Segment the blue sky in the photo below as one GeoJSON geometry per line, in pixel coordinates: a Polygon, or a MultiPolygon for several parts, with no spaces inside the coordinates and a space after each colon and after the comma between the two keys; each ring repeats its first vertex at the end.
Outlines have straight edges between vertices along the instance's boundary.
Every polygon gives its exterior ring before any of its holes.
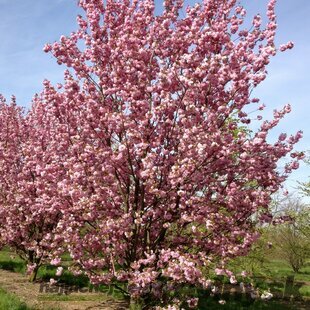
{"type": "MultiPolygon", "coordinates": [[[[43,79],[47,78],[55,83],[62,80],[62,74],[64,67],[58,66],[52,56],[44,53],[42,49],[45,43],[57,41],[61,34],[67,34],[76,29],[75,17],[80,12],[74,0],[0,0],[0,92],[8,98],[12,94],[16,95],[18,104],[28,107],[32,97],[36,92],[40,92],[43,79]]],[[[310,11],[310,0],[278,0],[277,6],[278,26],[277,44],[285,43],[291,39],[295,44],[295,48],[285,53],[279,53],[276,58],[273,58],[268,69],[269,73],[268,77],[255,92],[255,96],[261,98],[262,102],[266,104],[266,115],[271,117],[273,109],[278,108],[287,103],[292,104],[292,111],[273,132],[273,140],[281,132],[294,133],[300,129],[304,131],[304,139],[297,145],[297,150],[310,150],[310,94],[310,21],[309,17],[310,11]]],[[[310,175],[310,168],[302,164],[299,170],[294,172],[286,184],[291,191],[296,185],[296,181],[306,181],[310,175]]],[[[248,18],[258,12],[264,14],[267,0],[241,0],[248,10],[248,18]]],[[[156,1],[159,9],[163,1],[156,1]]],[[[187,0],[186,3],[194,3],[194,0],[187,0]]]]}

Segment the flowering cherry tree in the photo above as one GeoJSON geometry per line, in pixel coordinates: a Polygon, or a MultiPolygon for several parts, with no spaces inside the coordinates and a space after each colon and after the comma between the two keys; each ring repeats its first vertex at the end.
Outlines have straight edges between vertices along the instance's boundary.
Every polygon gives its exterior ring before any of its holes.
{"type": "Polygon", "coordinates": [[[14,97],[9,105],[2,96],[0,100],[0,183],[0,244],[8,246],[27,262],[29,281],[35,280],[38,269],[42,263],[49,261],[52,248],[56,253],[60,253],[57,249],[62,239],[56,239],[54,231],[61,216],[60,210],[65,205],[60,203],[55,191],[54,178],[59,179],[61,170],[49,151],[52,145],[50,145],[53,121],[49,119],[44,107],[38,96],[34,100],[32,109],[26,116],[21,108],[16,105],[14,97]]]}
{"type": "MultiPolygon", "coordinates": [[[[266,66],[276,53],[292,47],[291,42],[276,48],[274,41],[276,30],[275,1],[271,0],[268,5],[266,25],[262,25],[262,18],[258,15],[254,16],[250,30],[243,26],[246,10],[234,1],[205,0],[185,9],[181,0],[167,0],[163,2],[163,12],[157,16],[154,12],[154,0],[80,0],[79,5],[84,11],[83,17],[77,16],[78,30],[52,44],[47,44],[44,50],[53,54],[59,63],[67,66],[64,83],[53,87],[47,80],[40,100],[55,123],[47,155],[55,160],[50,172],[46,172],[48,165],[42,160],[42,174],[51,176],[52,190],[41,199],[48,199],[47,205],[55,206],[55,201],[59,201],[62,217],[57,220],[57,233],[54,238],[63,239],[75,263],[73,271],[86,273],[93,283],[108,283],[116,285],[134,300],[141,299],[146,303],[157,300],[164,304],[170,303],[167,292],[179,284],[209,286],[208,276],[211,269],[235,278],[224,266],[233,257],[245,254],[258,236],[255,226],[258,221],[271,221],[268,207],[273,193],[277,192],[290,172],[298,167],[298,161],[302,154],[292,152],[293,146],[301,137],[300,132],[293,136],[282,134],[274,144],[267,142],[268,133],[291,110],[289,105],[274,113],[272,120],[262,120],[260,127],[256,132],[249,133],[251,119],[246,111],[250,105],[257,110],[256,119],[261,120],[259,113],[264,107],[250,92],[266,78],[266,66]],[[282,172],[277,169],[278,160],[290,154],[292,158],[282,172]],[[55,172],[59,169],[63,172],[60,178],[55,172]]],[[[190,299],[189,304],[195,308],[196,300],[190,299]]],[[[39,147],[36,160],[42,155],[39,147]]]]}
{"type": "Polygon", "coordinates": [[[7,104],[5,99],[2,95],[0,98],[0,167],[0,191],[1,195],[0,197],[1,201],[0,214],[0,227],[1,231],[0,236],[0,249],[5,243],[8,236],[7,229],[5,226],[5,222],[8,217],[8,210],[6,206],[6,202],[11,200],[12,198],[15,199],[14,195],[11,195],[10,190],[12,184],[16,184],[16,173],[12,172],[19,169],[20,161],[20,146],[23,139],[24,120],[22,114],[22,109],[16,106],[15,99],[13,96],[10,104],[7,104]]]}

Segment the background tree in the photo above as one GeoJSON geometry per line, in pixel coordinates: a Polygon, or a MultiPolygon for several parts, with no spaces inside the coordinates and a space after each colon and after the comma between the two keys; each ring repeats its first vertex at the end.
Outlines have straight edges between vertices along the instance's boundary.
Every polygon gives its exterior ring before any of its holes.
{"type": "Polygon", "coordinates": [[[10,104],[5,103],[5,99],[1,96],[0,109],[0,158],[1,162],[0,169],[0,234],[1,244],[8,246],[27,262],[29,277],[30,281],[35,280],[39,267],[45,262],[50,260],[52,250],[60,246],[61,238],[55,240],[55,230],[61,215],[60,209],[64,208],[55,192],[55,180],[61,180],[60,166],[55,164],[54,160],[50,155],[49,151],[51,147],[50,141],[54,123],[48,116],[37,95],[34,99],[31,111],[26,115],[21,108],[16,105],[14,96],[10,104]]]}
{"type": "MultiPolygon", "coordinates": [[[[308,197],[310,196],[310,181],[306,182],[299,182],[299,188],[304,195],[308,197]]],[[[304,160],[304,162],[308,165],[310,165],[310,159],[309,152],[308,150],[308,155],[304,160]]]]}
{"type": "Polygon", "coordinates": [[[283,199],[279,207],[282,213],[283,212],[291,218],[291,220],[284,223],[273,229],[273,235],[278,254],[282,258],[291,266],[294,272],[298,272],[301,268],[305,266],[310,257],[310,213],[309,206],[301,202],[301,200],[292,196],[283,199]]]}

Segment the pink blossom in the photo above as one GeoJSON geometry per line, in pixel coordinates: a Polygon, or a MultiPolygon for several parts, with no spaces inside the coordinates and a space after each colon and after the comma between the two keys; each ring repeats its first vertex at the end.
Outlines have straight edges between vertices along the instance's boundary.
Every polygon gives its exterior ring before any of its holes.
{"type": "Polygon", "coordinates": [[[49,282],[51,285],[55,285],[57,282],[58,281],[52,278],[51,277],[49,282]]]}
{"type": "Polygon", "coordinates": [[[198,304],[198,298],[192,298],[188,300],[187,299],[187,303],[189,307],[190,308],[196,308],[198,304]]]}
{"type": "Polygon", "coordinates": [[[242,278],[243,277],[247,277],[247,272],[243,270],[241,273],[242,278]]]}
{"type": "Polygon", "coordinates": [[[232,275],[230,278],[230,283],[232,284],[236,284],[237,282],[236,278],[234,278],[236,277],[232,275]]]}
{"type": "Polygon", "coordinates": [[[225,275],[225,271],[222,269],[216,268],[215,271],[216,275],[225,275]]]}
{"type": "Polygon", "coordinates": [[[56,276],[61,276],[63,272],[63,267],[58,267],[56,271],[56,276]]]}
{"type": "Polygon", "coordinates": [[[267,291],[264,291],[261,296],[261,299],[264,300],[270,300],[273,296],[273,294],[267,291]]]}
{"type": "Polygon", "coordinates": [[[36,264],[27,264],[27,272],[26,270],[27,275],[33,274],[32,273],[35,269],[37,266],[36,264]]]}
{"type": "Polygon", "coordinates": [[[290,41],[287,43],[282,45],[281,44],[279,48],[281,52],[282,52],[288,49],[292,49],[294,47],[294,43],[291,41],[290,41]]]}
{"type": "Polygon", "coordinates": [[[55,265],[56,266],[60,264],[61,262],[61,258],[57,257],[55,258],[50,261],[51,266],[52,265],[55,265]]]}

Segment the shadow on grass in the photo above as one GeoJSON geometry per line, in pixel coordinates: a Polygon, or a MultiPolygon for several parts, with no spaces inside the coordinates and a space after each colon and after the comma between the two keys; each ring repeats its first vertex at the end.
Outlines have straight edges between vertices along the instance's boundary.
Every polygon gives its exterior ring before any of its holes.
{"type": "Polygon", "coordinates": [[[232,295],[228,293],[224,293],[220,295],[211,296],[207,294],[200,295],[198,309],[203,310],[211,309],[218,310],[216,309],[229,310],[244,310],[248,309],[253,310],[261,309],[262,310],[275,310],[273,309],[291,310],[293,305],[286,303],[283,301],[273,300],[265,301],[258,299],[251,299],[248,295],[242,294],[236,294],[232,295]],[[226,304],[220,304],[219,301],[224,300],[226,304]]]}
{"type": "Polygon", "coordinates": [[[283,296],[287,298],[289,298],[292,296],[297,299],[302,299],[302,295],[300,293],[300,289],[303,285],[303,283],[298,282],[294,282],[294,276],[287,276],[285,284],[284,292],[283,296]]]}
{"type": "Polygon", "coordinates": [[[58,280],[59,283],[65,284],[71,286],[83,287],[87,287],[89,285],[89,281],[87,277],[83,275],[74,276],[68,271],[66,267],[63,269],[65,269],[63,273],[60,277],[55,277],[57,267],[52,265],[42,265],[38,271],[38,275],[37,279],[39,282],[44,281],[42,282],[47,282],[52,278],[58,280]]]}
{"type": "MultiPolygon", "coordinates": [[[[71,286],[76,286],[80,288],[89,286],[89,281],[87,277],[83,275],[74,276],[70,273],[66,271],[59,278],[59,283],[65,284],[71,286]]],[[[44,270],[43,267],[39,275],[39,278],[44,281],[48,281],[52,278],[55,278],[55,271],[51,270],[44,270]]]]}
{"type": "Polygon", "coordinates": [[[6,270],[21,273],[25,272],[25,263],[21,262],[11,261],[0,261],[0,268],[6,270]]]}

